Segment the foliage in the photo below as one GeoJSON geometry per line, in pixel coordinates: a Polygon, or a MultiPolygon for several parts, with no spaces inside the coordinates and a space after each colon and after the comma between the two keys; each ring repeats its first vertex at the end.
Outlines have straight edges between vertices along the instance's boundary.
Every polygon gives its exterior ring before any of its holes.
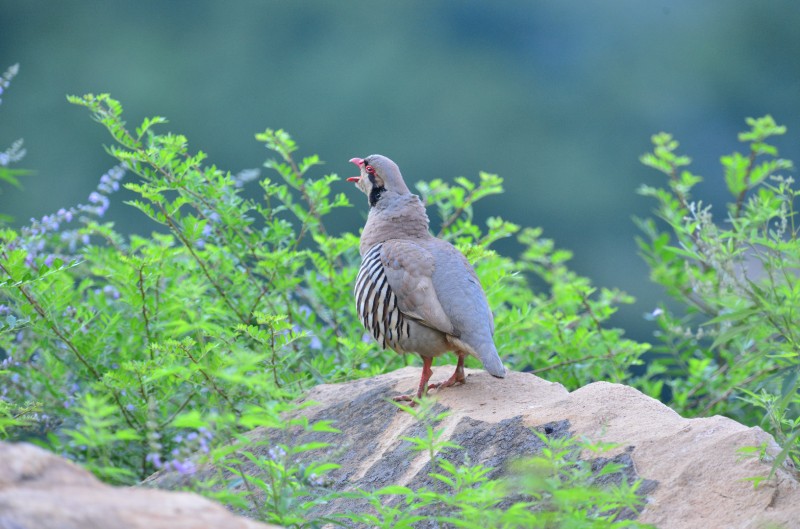
{"type": "Polygon", "coordinates": [[[308,514],[313,507],[324,502],[329,495],[326,487],[327,474],[339,466],[322,460],[313,459],[310,463],[299,462],[304,454],[316,455],[321,450],[328,448],[330,444],[319,442],[300,443],[293,441],[298,432],[339,432],[327,421],[310,422],[302,415],[287,416],[297,408],[291,404],[276,403],[270,410],[254,409],[245,417],[244,424],[250,424],[269,429],[270,435],[258,440],[246,435],[238,435],[234,442],[213,449],[210,455],[213,476],[208,479],[192,479],[188,480],[190,490],[196,490],[225,503],[242,509],[247,508],[261,520],[287,527],[314,526],[318,521],[308,514]],[[240,493],[230,492],[241,484],[244,491],[240,493]]]}
{"type": "MultiPolygon", "coordinates": [[[[352,288],[360,261],[356,234],[332,234],[325,219],[348,204],[335,174],[320,174],[318,156],[297,157],[298,146],[285,131],[268,129],[255,137],[272,153],[265,165],[272,178],[253,170],[232,174],[207,164],[204,152],[192,153],[182,135],[158,132],[167,121],[156,115],[132,130],[123,122],[121,104],[107,95],[69,97],[109,131],[114,142],[106,151],[120,163],[103,176],[85,204],[62,209],[17,230],[3,225],[0,238],[0,438],[36,442],[81,463],[109,483],[135,483],[162,469],[184,477],[188,486],[235,507],[252,509],[260,518],[291,527],[320,525],[308,514],[327,497],[326,475],[336,467],[324,461],[297,462],[323,445],[294,443],[292,430],[333,432],[330,423],[308,423],[295,399],[313,385],[371,376],[394,369],[413,359],[378,349],[365,335],[353,309],[352,288]],[[142,213],[152,232],[124,236],[102,218],[122,185],[136,196],[127,203],[142,213]],[[246,433],[261,426],[281,435],[259,442],[246,433]],[[234,493],[232,483],[241,483],[244,493],[234,493]]],[[[796,441],[797,373],[792,304],[798,291],[791,280],[797,264],[790,179],[768,180],[772,173],[789,167],[764,140],[781,129],[760,120],[749,137],[753,150],[748,164],[735,155],[725,159],[728,181],[736,200],[729,210],[731,233],[714,226],[706,209],[689,201],[688,192],[698,177],[677,171],[687,160],[674,154],[676,144],[667,135],[658,136],[656,152],[644,161],[670,174],[670,189],[643,188],[661,202],[660,214],[678,237],[676,244],[651,221],[640,221],[652,241],[640,243],[657,279],[695,310],[685,318],[704,317],[704,335],[685,335],[686,321],[661,308],[663,361],[652,362],[638,384],[652,393],[661,392],[666,380],[678,410],[725,412],[757,422],[753,404],[768,409],[774,433],[791,448],[796,441]],[[743,255],[760,259],[767,275],[756,278],[740,272],[743,255]],[[726,378],[699,387],[715,370],[726,378]]],[[[492,216],[483,228],[472,221],[475,202],[503,191],[501,177],[481,172],[477,183],[464,178],[417,183],[423,201],[440,216],[434,230],[458,246],[474,264],[495,312],[496,342],[508,367],[542,373],[572,389],[601,378],[624,382],[650,346],[629,340],[607,323],[619,304],[633,301],[623,292],[595,287],[566,267],[571,253],[557,249],[538,229],[524,228],[492,216]],[[519,258],[502,256],[491,248],[496,241],[515,235],[523,249],[519,258]]],[[[635,508],[635,486],[597,490],[575,452],[597,447],[568,440],[546,440],[547,448],[515,478],[490,481],[481,465],[458,466],[439,456],[450,447],[424,407],[408,411],[427,423],[424,437],[409,440],[430,458],[433,478],[451,488],[448,494],[394,487],[375,492],[358,492],[375,508],[373,513],[349,513],[349,520],[398,528],[429,517],[459,527],[629,524],[616,518],[620,508],[635,508]],[[506,507],[513,490],[529,498],[506,507]]]]}
{"type": "Polygon", "coordinates": [[[641,162],[667,175],[667,187],[642,186],[639,193],[657,200],[656,212],[662,223],[650,219],[637,221],[647,237],[639,241],[642,254],[652,269],[652,277],[686,310],[676,311],[664,305],[653,315],[659,324],[661,345],[654,348],[660,357],[648,365],[648,377],[664,380],[669,389],[670,405],[681,413],[691,415],[725,414],[750,425],[761,423],[785,448],[776,465],[788,456],[800,466],[800,335],[800,315],[796,309],[800,304],[800,243],[795,209],[799,193],[794,187],[794,179],[785,173],[793,167],[792,162],[778,157],[778,150],[767,141],[787,131],[767,116],[746,121],[751,129],[739,135],[739,140],[749,145],[746,153],[736,152],[721,158],[725,182],[731,198],[720,220],[712,215],[712,207],[692,198],[692,191],[703,179],[686,169],[691,160],[677,152],[678,142],[664,132],[653,137],[654,151],[643,156],[641,162]]]}
{"type": "MultiPolygon", "coordinates": [[[[250,492],[241,497],[210,486],[223,476],[193,485],[233,505],[246,505],[260,492],[268,500],[256,510],[263,518],[290,526],[304,525],[302,512],[314,504],[313,487],[332,467],[322,461],[314,467],[293,467],[290,457],[311,448],[289,442],[262,448],[243,433],[261,426],[275,429],[293,408],[292,400],[312,385],[374,375],[403,365],[405,358],[368,342],[354,312],[351,290],[360,260],[355,234],[332,235],[324,223],[326,215],[350,204],[342,193],[333,191],[337,175],[312,176],[322,162],[315,156],[296,158],[297,145],[284,130],[268,130],[256,136],[275,156],[264,165],[278,176],[257,181],[261,200],[250,199],[258,174],[248,171],[234,175],[205,164],[206,154],[189,152],[186,137],[155,130],[167,120],[156,115],[132,130],[123,122],[121,104],[105,95],[68,98],[89,110],[115,141],[105,150],[120,163],[105,175],[86,203],[48,215],[17,231],[6,227],[1,233],[2,310],[6,316],[0,343],[6,357],[1,375],[4,421],[0,426],[4,438],[33,440],[82,463],[106,481],[132,484],[163,468],[192,477],[206,461],[239,477],[250,492]],[[128,202],[159,228],[148,236],[139,233],[124,237],[102,218],[121,184],[137,196],[128,202]],[[241,472],[244,461],[257,466],[258,476],[241,472]],[[129,172],[138,178],[122,183],[129,172]]],[[[498,343],[510,366],[550,370],[553,377],[573,387],[601,377],[620,380],[646,347],[622,339],[619,330],[600,329],[619,301],[628,301],[621,293],[595,289],[565,268],[568,253],[558,251],[535,230],[523,230],[498,218],[489,219],[486,232],[472,222],[472,205],[483,196],[502,192],[502,179],[483,173],[478,184],[459,178],[453,186],[439,180],[419,186],[425,200],[442,214],[441,235],[457,243],[476,264],[496,312],[498,343]],[[499,255],[489,248],[496,240],[518,233],[527,250],[519,261],[499,255]],[[538,275],[551,288],[535,295],[525,277],[528,272],[538,275]],[[537,324],[542,327],[538,343],[517,347],[537,324]]],[[[305,428],[329,428],[324,424],[304,424],[305,428]]]]}

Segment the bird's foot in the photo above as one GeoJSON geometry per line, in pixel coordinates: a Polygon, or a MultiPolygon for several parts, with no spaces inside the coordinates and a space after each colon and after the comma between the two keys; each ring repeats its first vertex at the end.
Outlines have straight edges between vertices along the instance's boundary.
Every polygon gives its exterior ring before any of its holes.
{"type": "Polygon", "coordinates": [[[439,390],[456,385],[456,383],[464,384],[464,381],[459,381],[457,382],[450,379],[442,382],[429,384],[428,386],[428,390],[439,390]]]}
{"type": "Polygon", "coordinates": [[[459,356],[459,364],[451,377],[445,381],[438,383],[428,384],[428,390],[433,389],[441,389],[446,388],[452,386],[456,384],[464,384],[466,381],[466,376],[463,367],[463,358],[459,356]]]}
{"type": "Polygon", "coordinates": [[[459,384],[463,384],[467,381],[465,377],[457,377],[455,374],[445,381],[437,383],[433,383],[428,385],[428,390],[435,389],[439,390],[459,384]]]}
{"type": "Polygon", "coordinates": [[[418,395],[414,394],[408,394],[396,396],[391,399],[394,402],[401,403],[405,403],[402,405],[407,407],[411,408],[415,407],[419,399],[418,395]]]}

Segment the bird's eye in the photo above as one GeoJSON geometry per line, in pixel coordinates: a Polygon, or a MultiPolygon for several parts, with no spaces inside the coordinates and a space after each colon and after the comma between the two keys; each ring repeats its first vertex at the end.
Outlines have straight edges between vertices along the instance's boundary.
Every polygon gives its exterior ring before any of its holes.
{"type": "Polygon", "coordinates": [[[366,165],[366,167],[365,168],[368,173],[374,173],[375,171],[375,169],[370,165],[366,165]]]}

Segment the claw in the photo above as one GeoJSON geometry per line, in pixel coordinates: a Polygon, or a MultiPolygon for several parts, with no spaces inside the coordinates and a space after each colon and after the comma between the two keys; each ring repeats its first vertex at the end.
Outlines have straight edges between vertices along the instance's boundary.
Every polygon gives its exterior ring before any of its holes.
{"type": "Polygon", "coordinates": [[[459,353],[457,366],[455,371],[451,377],[445,381],[438,383],[429,384],[427,389],[438,389],[440,390],[444,388],[450,387],[458,383],[462,384],[466,382],[466,377],[464,371],[464,356],[459,353]]]}
{"type": "Polygon", "coordinates": [[[395,402],[410,402],[410,407],[414,407],[416,403],[415,400],[420,398],[430,390],[435,389],[440,390],[458,384],[462,384],[466,382],[466,376],[464,372],[464,355],[459,353],[456,369],[452,376],[444,382],[427,384],[432,374],[432,358],[423,357],[423,368],[419,387],[416,395],[411,394],[396,396],[391,399],[395,402]]]}
{"type": "Polygon", "coordinates": [[[397,402],[401,402],[408,403],[407,406],[412,408],[416,406],[416,400],[417,396],[408,394],[407,395],[403,395],[392,397],[392,401],[397,402]]]}

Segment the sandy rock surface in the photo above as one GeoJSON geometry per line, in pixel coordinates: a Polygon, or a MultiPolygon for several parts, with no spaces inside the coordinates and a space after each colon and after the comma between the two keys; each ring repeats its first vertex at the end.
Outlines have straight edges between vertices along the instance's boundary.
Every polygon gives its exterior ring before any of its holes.
{"type": "Polygon", "coordinates": [[[88,472],[65,460],[30,444],[18,444],[0,443],[0,529],[204,529],[219,528],[242,529],[266,529],[274,527],[233,515],[221,506],[195,494],[131,487],[111,487],[100,482],[88,472]]]}
{"type": "MultiPolygon", "coordinates": [[[[590,384],[569,394],[564,388],[527,373],[509,372],[506,379],[496,379],[481,370],[468,370],[468,383],[435,393],[438,403],[450,412],[442,425],[450,438],[467,449],[473,461],[497,465],[512,457],[530,455],[537,449],[535,440],[525,434],[532,428],[556,431],[562,428],[594,440],[619,444],[619,462],[630,461],[629,475],[643,480],[647,504],[637,519],[663,529],[800,527],[800,488],[795,471],[779,471],[776,477],[754,489],[748,477],[768,475],[771,466],[755,459],[741,459],[736,449],[767,443],[773,453],[778,453],[773,438],[759,428],[751,428],[724,417],[686,419],[658,401],[628,386],[603,382],[590,384]]],[[[413,486],[422,482],[428,458],[422,454],[410,454],[400,437],[414,434],[414,421],[408,414],[397,411],[382,399],[415,389],[421,369],[408,367],[389,374],[343,384],[317,386],[305,399],[319,403],[305,412],[315,419],[332,419],[345,437],[336,444],[347,447],[340,455],[339,487],[381,486],[391,483],[413,486]]],[[[449,377],[454,366],[435,367],[432,382],[449,377]]]]}

